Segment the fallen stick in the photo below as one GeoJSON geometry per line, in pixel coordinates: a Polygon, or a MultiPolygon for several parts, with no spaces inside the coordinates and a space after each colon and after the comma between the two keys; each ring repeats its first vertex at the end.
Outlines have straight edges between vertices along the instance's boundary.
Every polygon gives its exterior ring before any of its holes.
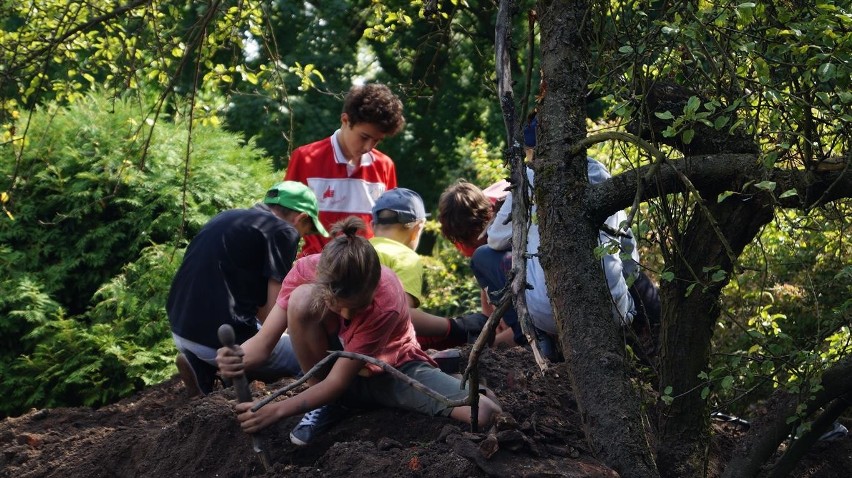
{"type": "Polygon", "coordinates": [[[255,412],[278,397],[304,383],[319,370],[336,357],[341,357],[369,362],[378,366],[398,380],[400,380],[419,391],[445,404],[449,407],[465,406],[470,404],[468,398],[460,400],[452,401],[442,395],[419,382],[411,378],[385,362],[366,355],[351,352],[341,351],[329,351],[329,355],[324,358],[320,361],[299,379],[288,385],[276,391],[268,397],[258,402],[251,410],[255,412]]]}

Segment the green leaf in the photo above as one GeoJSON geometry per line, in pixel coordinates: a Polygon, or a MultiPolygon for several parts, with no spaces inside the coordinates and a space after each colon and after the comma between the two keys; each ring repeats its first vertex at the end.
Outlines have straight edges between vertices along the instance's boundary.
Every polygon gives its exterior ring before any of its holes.
{"type": "Polygon", "coordinates": [[[833,63],[825,63],[818,68],[817,72],[819,76],[821,81],[826,82],[833,80],[835,76],[837,68],[833,63]]]}
{"type": "Polygon", "coordinates": [[[763,163],[764,167],[768,169],[773,167],[778,157],[778,152],[774,151],[770,151],[772,152],[767,153],[763,159],[763,163]]]}
{"type": "Polygon", "coordinates": [[[700,99],[696,96],[690,97],[684,110],[685,113],[695,113],[698,109],[700,107],[701,103],[700,99]]]}
{"type": "Polygon", "coordinates": [[[634,50],[632,46],[626,45],[621,47],[620,47],[618,51],[621,53],[628,54],[630,54],[634,52],[634,50]]]}
{"type": "Polygon", "coordinates": [[[722,202],[730,196],[734,194],[736,194],[732,191],[726,191],[724,192],[719,194],[717,198],[717,203],[721,203],[722,202]]]}
{"type": "Polygon", "coordinates": [[[725,390],[729,390],[732,386],[734,381],[734,377],[730,375],[727,376],[722,379],[721,383],[721,387],[725,390]]]}
{"type": "Polygon", "coordinates": [[[660,277],[662,281],[667,282],[671,282],[675,277],[674,273],[670,271],[666,271],[662,273],[660,277]]]}
{"type": "Polygon", "coordinates": [[[685,145],[686,144],[690,144],[695,134],[695,130],[693,129],[688,129],[683,132],[682,139],[685,145]]]}
{"type": "Polygon", "coordinates": [[[759,189],[770,192],[775,190],[776,186],[776,183],[771,181],[762,181],[760,182],[755,184],[754,186],[759,189]]]}
{"type": "Polygon", "coordinates": [[[778,199],[781,199],[798,195],[798,192],[794,189],[789,189],[781,194],[778,199]]]}
{"type": "Polygon", "coordinates": [[[674,116],[670,111],[667,111],[663,112],[656,112],[654,113],[656,117],[662,119],[666,120],[670,120],[674,118],[674,116]]]}

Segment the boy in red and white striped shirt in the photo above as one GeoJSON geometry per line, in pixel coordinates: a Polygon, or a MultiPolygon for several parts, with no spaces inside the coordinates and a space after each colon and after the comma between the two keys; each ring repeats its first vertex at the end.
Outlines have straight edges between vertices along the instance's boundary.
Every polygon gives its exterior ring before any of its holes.
{"type": "MultiPolygon", "coordinates": [[[[342,219],[353,215],[361,218],[367,225],[366,237],[372,237],[371,210],[379,196],[387,190],[397,187],[395,166],[390,157],[374,148],[381,140],[399,133],[405,125],[402,102],[387,86],[380,84],[368,84],[361,86],[353,86],[345,97],[340,127],[332,136],[300,147],[292,152],[284,180],[303,182],[313,190],[318,200],[320,221],[327,227],[342,219]]],[[[299,257],[321,252],[328,240],[324,238],[305,237],[305,242],[299,257]]]]}

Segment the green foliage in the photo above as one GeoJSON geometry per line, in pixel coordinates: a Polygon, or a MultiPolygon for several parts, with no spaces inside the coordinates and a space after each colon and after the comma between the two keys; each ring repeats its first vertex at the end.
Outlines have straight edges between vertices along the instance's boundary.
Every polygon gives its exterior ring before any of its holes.
{"type": "Polygon", "coordinates": [[[428,220],[425,229],[438,237],[431,256],[424,256],[424,279],[426,292],[420,308],[433,314],[446,317],[452,317],[481,309],[480,298],[480,290],[470,269],[469,260],[461,255],[455,247],[440,235],[440,227],[437,221],[428,220]]]}
{"type": "Polygon", "coordinates": [[[450,172],[450,177],[457,178],[463,178],[472,183],[484,188],[500,180],[508,177],[509,173],[503,162],[502,153],[492,147],[482,138],[476,138],[469,141],[463,141],[458,145],[456,154],[462,159],[450,172]]]}
{"type": "Polygon", "coordinates": [[[716,335],[717,352],[707,378],[711,384],[716,376],[734,376],[733,385],[725,390],[714,386],[713,400],[735,409],[742,409],[748,403],[739,401],[747,390],[752,400],[766,396],[779,387],[806,397],[817,386],[822,372],[827,366],[852,352],[852,337],[849,327],[852,280],[846,268],[837,268],[847,262],[852,252],[845,240],[848,214],[847,206],[838,205],[836,209],[806,215],[792,211],[785,212],[763,231],[759,241],[746,248],[742,256],[743,274],[733,277],[723,297],[728,320],[720,323],[716,335]]]}
{"type": "Polygon", "coordinates": [[[173,374],[174,349],[164,307],[171,280],[180,261],[173,247],[159,245],[146,248],[135,262],[129,264],[96,293],[94,307],[83,318],[46,317],[24,338],[37,346],[16,358],[10,367],[5,396],[9,397],[0,412],[7,414],[18,413],[31,406],[52,407],[63,405],[80,405],[93,406],[109,403],[147,386],[163,381],[173,374]]]}
{"type": "Polygon", "coordinates": [[[0,147],[1,190],[7,191],[9,216],[0,218],[0,264],[2,268],[0,326],[4,348],[1,355],[4,396],[13,397],[0,410],[4,413],[19,413],[25,406],[96,405],[107,403],[172,375],[174,351],[164,309],[170,283],[181,257],[183,244],[214,214],[228,208],[250,206],[277,177],[258,149],[243,144],[237,136],[200,123],[193,126],[191,156],[187,163],[187,127],[182,121],[160,121],[152,132],[143,120],[146,108],[139,103],[92,93],[65,108],[49,104],[30,115],[27,139],[0,147]]]}
{"type": "Polygon", "coordinates": [[[205,174],[190,174],[185,197],[183,179],[187,136],[183,125],[164,123],[155,131],[146,152],[147,128],[140,128],[141,110],[129,103],[91,95],[64,109],[51,106],[39,109],[31,118],[27,140],[0,149],[0,166],[11,200],[7,207],[15,219],[0,222],[0,242],[22,256],[16,261],[17,271],[37,274],[47,293],[53,295],[72,315],[83,312],[95,290],[149,244],[175,240],[175,233],[183,228],[182,203],[187,203],[186,221],[189,231],[195,230],[213,213],[238,203],[245,204],[247,187],[259,192],[263,187],[256,181],[246,184],[237,182],[266,174],[258,151],[239,147],[237,137],[223,135],[203,126],[195,127],[192,169],[205,174]]]}
{"type": "Polygon", "coordinates": [[[693,125],[701,123],[722,131],[740,130],[754,136],[764,151],[764,163],[768,168],[780,161],[795,163],[821,160],[843,152],[844,138],[852,121],[852,96],[849,92],[852,65],[843,59],[852,56],[852,37],[849,32],[850,18],[847,3],[833,0],[803,3],[773,2],[666,4],[623,3],[610,6],[611,11],[601,12],[596,51],[602,61],[593,62],[602,70],[593,74],[595,88],[611,107],[607,115],[629,119],[641,111],[635,100],[639,86],[655,79],[664,79],[686,86],[712,100],[703,103],[697,96],[690,97],[685,110],[677,114],[669,111],[657,113],[658,118],[670,123],[663,136],[678,136],[687,145],[694,137],[693,125]],[[624,76],[610,74],[611,65],[624,65],[624,76]]]}

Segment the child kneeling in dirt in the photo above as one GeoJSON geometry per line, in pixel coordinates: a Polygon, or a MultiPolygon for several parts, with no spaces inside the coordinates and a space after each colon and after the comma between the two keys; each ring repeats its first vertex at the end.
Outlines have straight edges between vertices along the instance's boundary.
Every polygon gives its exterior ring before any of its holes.
{"type": "MultiPolygon", "coordinates": [[[[318,254],[299,259],[285,278],[275,305],[257,335],[234,349],[223,347],[218,350],[217,360],[222,376],[231,378],[262,364],[283,332],[288,329],[296,356],[303,371],[308,371],[327,355],[327,351],[341,344],[344,351],[362,354],[383,361],[452,401],[465,398],[469,393],[461,388],[459,379],[443,373],[417,343],[405,294],[398,278],[391,270],[380,265],[377,253],[367,240],[356,234],[366,226],[360,218],[350,217],[332,227],[333,240],[318,254]]],[[[255,412],[251,412],[252,403],[237,404],[238,418],[244,431],[254,433],[283,418],[305,413],[304,417],[291,433],[291,442],[304,446],[346,414],[346,407],[382,406],[403,408],[431,415],[449,416],[464,423],[470,423],[471,407],[465,406],[452,408],[396,379],[374,364],[360,360],[339,357],[323,377],[312,376],[308,381],[310,387],[296,396],[267,405],[255,412]]],[[[489,397],[480,397],[478,421],[486,427],[500,407],[489,397]]]]}
{"type": "Polygon", "coordinates": [[[422,301],[424,266],[421,258],[416,251],[424,228],[427,215],[423,201],[419,194],[407,188],[395,188],[384,193],[377,199],[372,210],[372,222],[374,237],[368,240],[376,248],[381,264],[390,268],[400,280],[406,294],[412,321],[418,341],[422,348],[441,350],[459,346],[476,340],[488,318],[484,314],[475,313],[449,318],[429,314],[418,307],[422,301]]]}

